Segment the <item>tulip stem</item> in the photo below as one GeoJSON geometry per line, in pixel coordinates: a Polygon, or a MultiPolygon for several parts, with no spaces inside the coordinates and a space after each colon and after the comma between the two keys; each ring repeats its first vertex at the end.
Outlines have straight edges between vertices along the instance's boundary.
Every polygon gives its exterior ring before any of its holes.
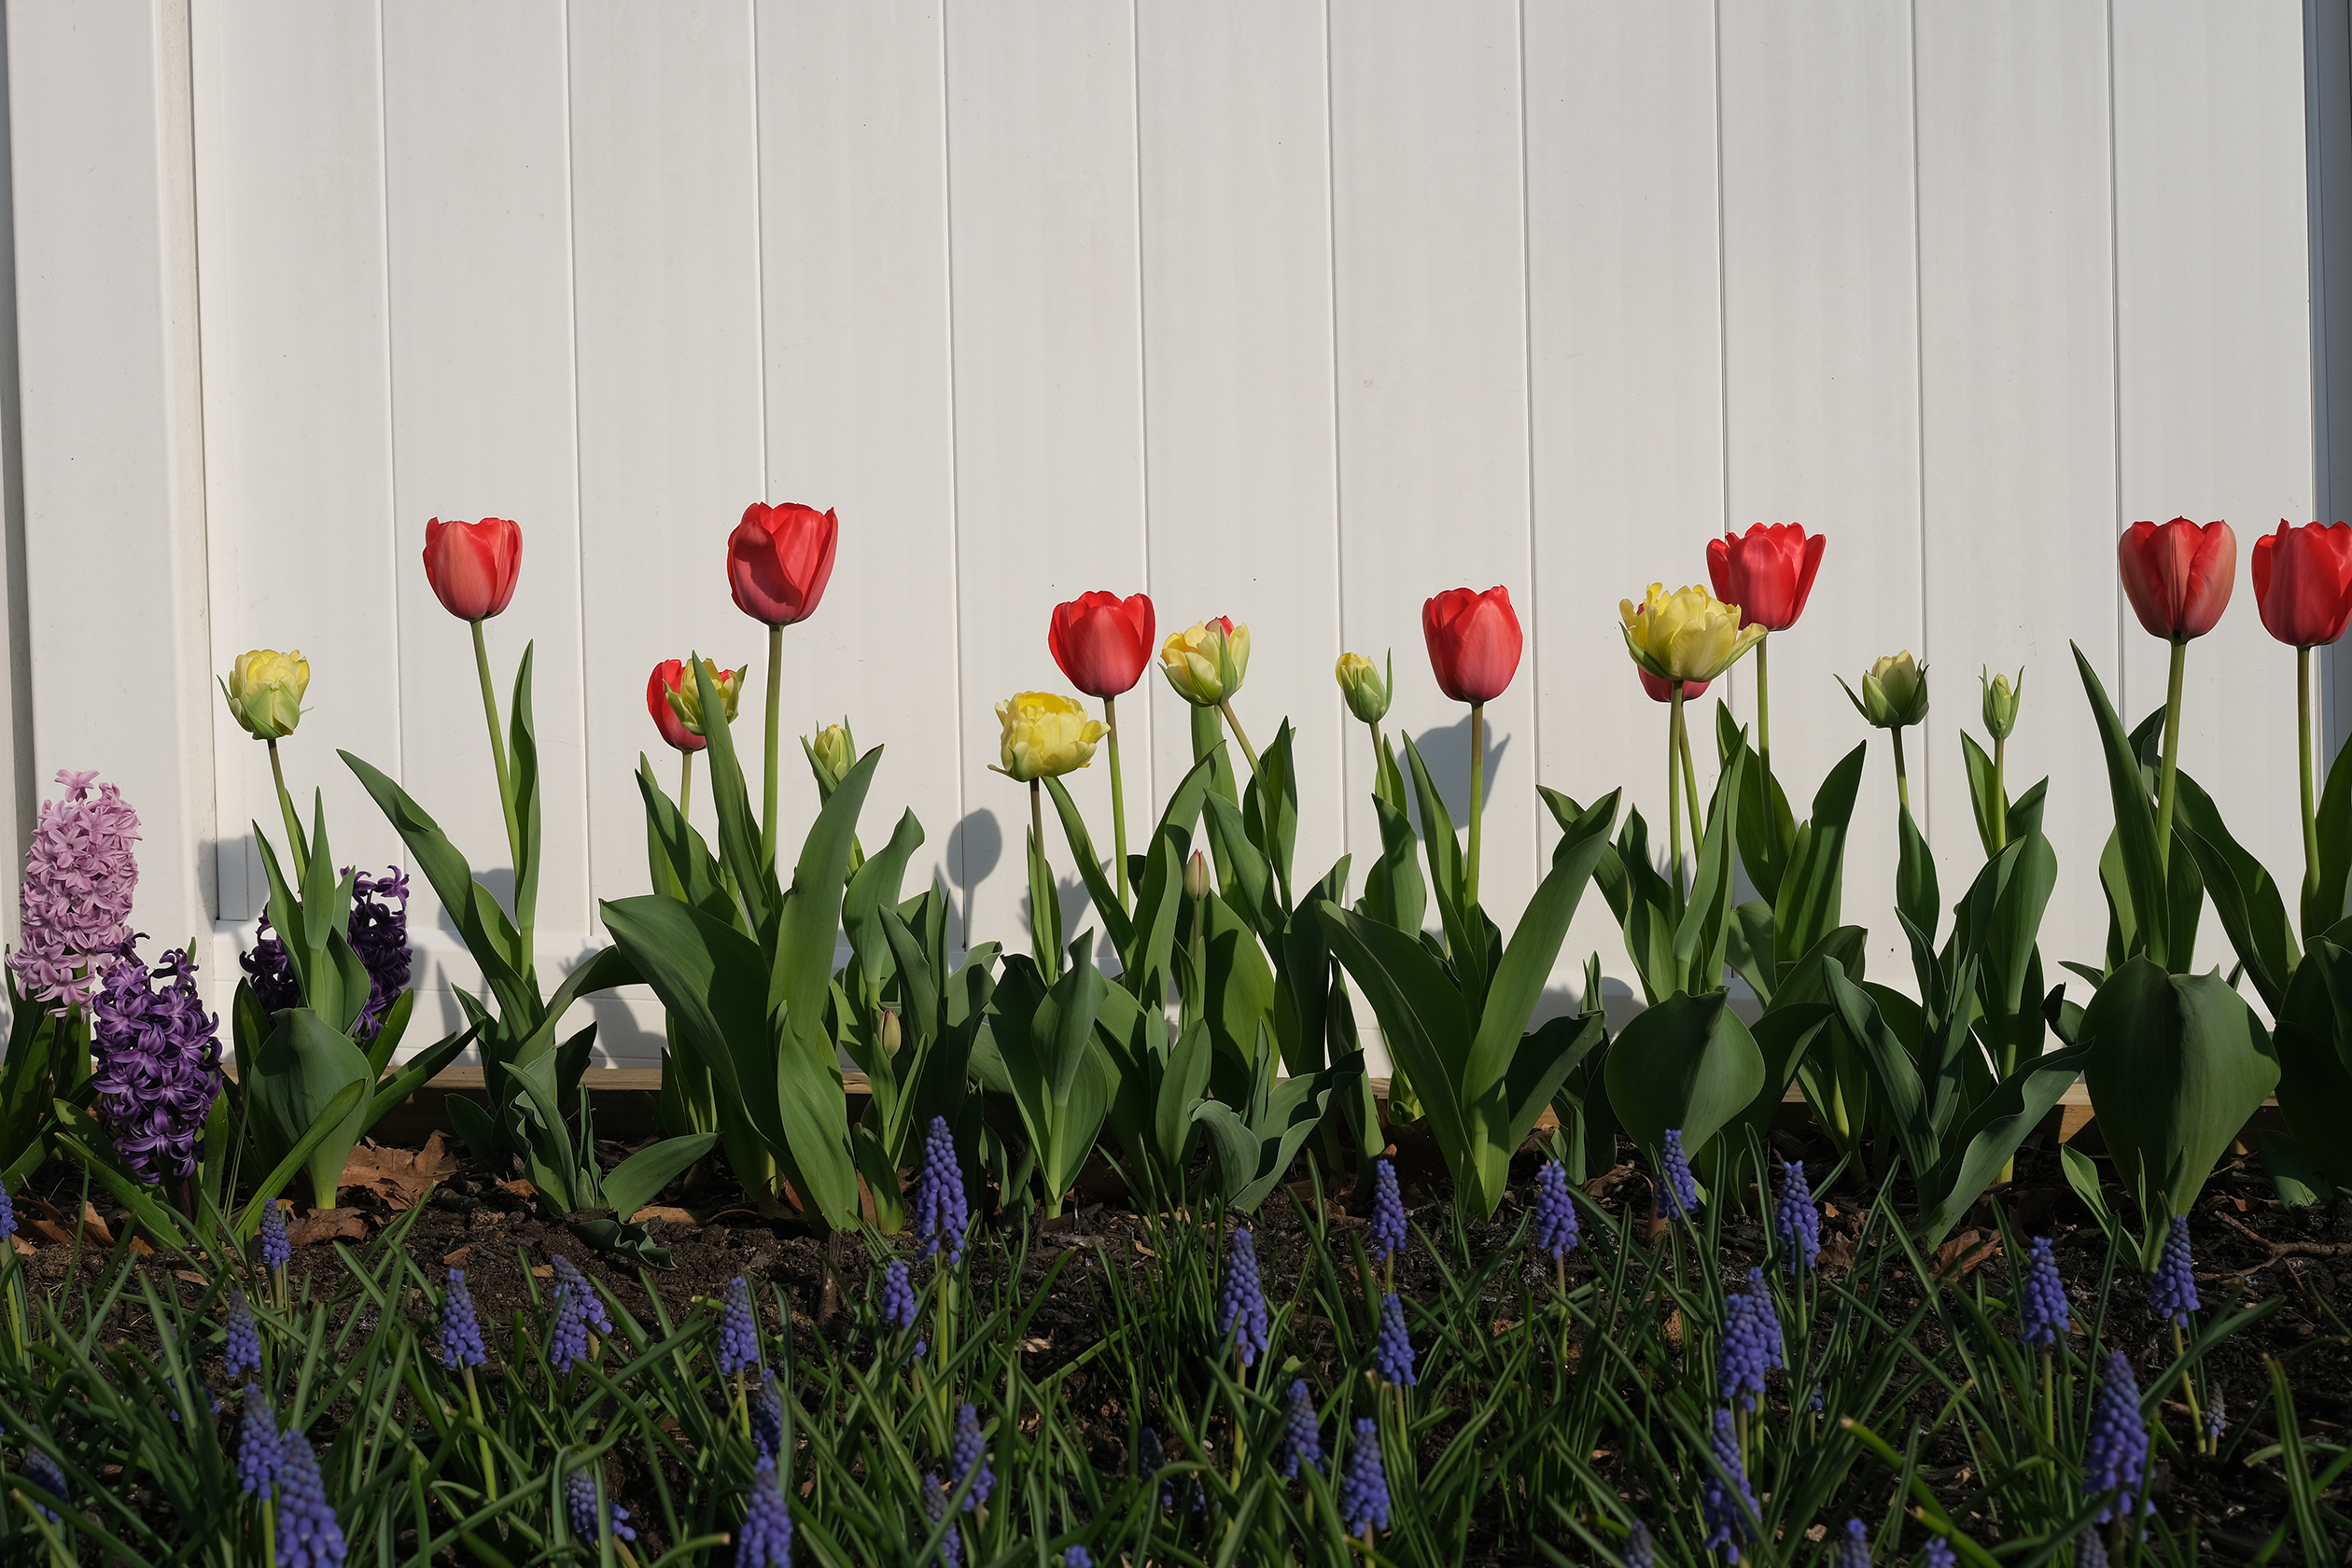
{"type": "Polygon", "coordinates": [[[1994,745],[1994,770],[1992,793],[1994,804],[1994,837],[1995,854],[2005,848],[2008,843],[2007,816],[2009,802],[2005,788],[2005,738],[1995,735],[1994,745]]]}
{"type": "Polygon", "coordinates": [[[1910,814],[1907,769],[1902,739],[1902,724],[1891,726],[1889,733],[1892,738],[1895,770],[1899,806],[1904,814],[1910,814]]]}
{"type": "Polygon", "coordinates": [[[1685,717],[1678,733],[1678,748],[1690,824],[1694,857],[1698,852],[1704,832],[1704,818],[1695,780],[1695,767],[1688,732],[1688,721],[1685,717]]]}
{"type": "Polygon", "coordinates": [[[1038,779],[1032,778],[1029,784],[1032,815],[1032,840],[1033,851],[1042,864],[1050,864],[1045,860],[1044,841],[1042,823],[1042,786],[1038,779]]]}
{"type": "Polygon", "coordinates": [[[1254,780],[1258,773],[1258,762],[1257,755],[1232,707],[1229,700],[1221,700],[1217,706],[1225,721],[1230,727],[1234,736],[1250,769],[1251,777],[1254,780]]]}
{"type": "Polygon", "coordinates": [[[1470,790],[1467,865],[1463,882],[1463,903],[1465,910],[1477,907],[1481,845],[1483,778],[1483,702],[1473,702],[1470,710],[1470,790]]]}
{"type": "Polygon", "coordinates": [[[2177,639],[2172,642],[2164,736],[2160,773],[2156,828],[2161,866],[2168,876],[2174,810],[2187,640],[2177,639]]]}
{"type": "MultiPolygon", "coordinates": [[[[307,848],[300,825],[300,820],[285,780],[276,738],[270,738],[267,745],[276,792],[289,837],[289,844],[299,884],[307,882],[307,848]]],[[[2309,819],[2308,791],[2306,787],[2306,824],[2309,819]]],[[[2306,730],[2306,775],[2307,769],[2308,738],[2306,730]]]]}
{"type": "MultiPolygon", "coordinates": [[[[516,881],[518,903],[525,873],[522,833],[513,794],[508,757],[501,733],[499,716],[486,649],[483,620],[469,622],[497,785],[516,881]]],[[[523,966],[529,967],[531,957],[527,946],[522,956],[523,966]]]]}
{"type": "Polygon", "coordinates": [[[1770,639],[1769,631],[1756,645],[1757,723],[1757,751],[1764,780],[1763,798],[1767,814],[1768,835],[1777,832],[1777,819],[1771,806],[1772,800],[1769,714],[1769,686],[1767,656],[1770,639]]]}
{"type": "Polygon", "coordinates": [[[2307,907],[2317,896],[2320,886],[2319,852],[2315,812],[2315,789],[2312,724],[2311,679],[2312,649],[2307,645],[2297,649],[2298,680],[2299,777],[2303,837],[2305,857],[2304,899],[2307,907]]]}
{"type": "Polygon", "coordinates": [[[783,625],[779,623],[769,627],[763,794],[762,840],[763,860],[772,866],[776,853],[778,788],[778,750],[783,625]]]}
{"type": "Polygon", "coordinates": [[[679,811],[681,821],[690,825],[693,751],[688,750],[681,752],[681,783],[679,803],[679,811]]]}
{"type": "Polygon", "coordinates": [[[1684,873],[1681,847],[1681,795],[1679,786],[1680,738],[1683,728],[1683,680],[1673,679],[1670,683],[1670,722],[1667,749],[1667,777],[1670,823],[1670,855],[1673,890],[1678,911],[1684,897],[1684,873]]]}
{"type": "Polygon", "coordinates": [[[1131,909],[1127,832],[1121,768],[1119,734],[1115,714],[1115,696],[1106,695],[1104,699],[1113,801],[1116,889],[1122,910],[1131,909]]]}

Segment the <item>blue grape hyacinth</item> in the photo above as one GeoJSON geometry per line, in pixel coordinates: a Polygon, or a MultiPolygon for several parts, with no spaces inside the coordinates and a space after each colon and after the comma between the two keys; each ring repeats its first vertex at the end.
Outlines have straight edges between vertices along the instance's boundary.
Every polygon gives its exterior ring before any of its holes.
{"type": "Polygon", "coordinates": [[[1269,1340],[1269,1316],[1258,1269],[1253,1232],[1245,1226],[1237,1226],[1230,1239],[1220,1296],[1218,1324],[1220,1335],[1231,1337],[1242,1365],[1249,1368],[1267,1348],[1269,1340]]]}
{"type": "Polygon", "coordinates": [[[2151,1316],[2180,1328],[2188,1327],[2191,1314],[2202,1306],[2195,1284],[2188,1223],[2185,1217],[2175,1216],[2149,1288],[2148,1306],[2151,1316]]]}
{"type": "Polygon", "coordinates": [[[0,1182],[0,1242],[4,1242],[17,1234],[18,1226],[12,1199],[4,1182],[0,1182]]]}
{"type": "Polygon", "coordinates": [[[1385,1157],[1375,1161],[1372,1211],[1367,1236],[1367,1250],[1373,1262],[1384,1262],[1407,1249],[1410,1234],[1393,1163],[1385,1157]]]}
{"type": "Polygon", "coordinates": [[[333,1509],[327,1499],[316,1455],[302,1433],[290,1430],[285,1435],[282,1461],[277,1475],[276,1530],[277,1568],[342,1568],[347,1555],[344,1540],[333,1509]]]}
{"type": "Polygon", "coordinates": [[[2113,1495],[2096,1518],[2103,1524],[2119,1516],[2153,1509],[2140,1494],[2149,1457],[2149,1439],[2140,1409],[2140,1393],[2129,1362],[2121,1351],[2110,1351],[2093,1406],[2083,1463],[2085,1496],[2113,1495]]]}
{"type": "MultiPolygon", "coordinates": [[[[1148,1478],[1161,1470],[1166,1464],[1165,1446],[1155,1428],[1147,1425],[1141,1429],[1136,1450],[1136,1472],[1138,1479],[1148,1478]]],[[[1158,1492],[1157,1505],[1163,1512],[1173,1508],[1172,1486],[1163,1483],[1158,1492]]]]}
{"type": "Polygon", "coordinates": [[[1645,1523],[1637,1519],[1630,1529],[1623,1554],[1624,1568],[1658,1568],[1655,1542],[1645,1523]]]}
{"type": "MultiPolygon", "coordinates": [[[[567,1476],[563,1490],[567,1522],[574,1539],[592,1546],[600,1539],[596,1513],[597,1488],[595,1478],[585,1468],[576,1468],[567,1476]]],[[[608,1505],[608,1521],[612,1536],[618,1541],[634,1541],[637,1534],[628,1523],[629,1512],[615,1502],[608,1505]]]]}
{"type": "Polygon", "coordinates": [[[2065,1290],[2048,1238],[2035,1238],[2031,1243],[2028,1258],[2019,1281],[2018,1308],[2021,1341],[2026,1346],[2046,1351],[2053,1349],[2070,1326],[2065,1290]]]}
{"type": "Polygon", "coordinates": [[[1375,1421],[1361,1417],[1354,1421],[1354,1435],[1341,1479],[1337,1502],[1344,1533],[1351,1536],[1368,1536],[1375,1529],[1385,1531],[1390,1527],[1391,1501],[1375,1421]]]}
{"type": "Polygon", "coordinates": [[[1062,1560],[1064,1568],[1095,1568],[1095,1561],[1086,1547],[1075,1545],[1068,1548],[1062,1560]]]}
{"type": "Polygon", "coordinates": [[[1802,1162],[1781,1161],[1782,1177],[1774,1211],[1775,1227],[1785,1253],[1789,1272],[1794,1276],[1799,1268],[1815,1267],[1820,1253],[1820,1211],[1812,1197],[1802,1162]]]}
{"type": "Polygon", "coordinates": [[[763,1369],[762,1386],[750,1402],[749,1415],[755,1444],[760,1452],[781,1459],[785,1413],[781,1390],[773,1368],[763,1369]]]}
{"type": "Polygon", "coordinates": [[[558,1375],[567,1375],[588,1355],[588,1326],[585,1310],[579,1294],[559,1282],[553,1292],[554,1315],[547,1343],[547,1353],[550,1365],[558,1375]]]}
{"type": "Polygon", "coordinates": [[[462,1269],[449,1268],[446,1294],[438,1332],[438,1345],[444,1366],[454,1372],[462,1366],[482,1366],[486,1365],[486,1350],[475,1309],[462,1269]]]}
{"type": "Polygon", "coordinates": [[[1295,1479],[1302,1466],[1321,1472],[1324,1457],[1320,1438],[1319,1414],[1308,1385],[1303,1379],[1295,1379],[1287,1393],[1282,1445],[1282,1475],[1284,1479],[1295,1479]]]}
{"type": "Polygon", "coordinates": [[[1923,1561],[1925,1568],[1957,1568],[1958,1561],[1957,1555],[1945,1537],[1939,1535],[1932,1538],[1927,1545],[1923,1561]]]}
{"type": "Polygon", "coordinates": [[[985,1439],[973,1404],[960,1404],[949,1450],[950,1486],[962,1486],[966,1477],[973,1477],[962,1506],[968,1511],[985,1505],[994,1487],[995,1477],[987,1458],[985,1439]]]}
{"type": "Polygon", "coordinates": [[[2087,1528],[2079,1534],[2076,1543],[2076,1568],[2110,1568],[2110,1559],[2105,1544],[2095,1528],[2087,1528]]]}
{"type": "Polygon", "coordinates": [[[1746,1408],[1753,1412],[1765,1390],[1764,1372],[1784,1366],[1780,1330],[1776,1311],[1758,1268],[1750,1268],[1747,1292],[1729,1294],[1726,1298],[1726,1321],[1718,1354],[1719,1396],[1735,1406],[1744,1399],[1746,1408]]]}
{"type": "Polygon", "coordinates": [[[1387,1382],[1410,1387],[1417,1383],[1415,1358],[1400,1298],[1396,1293],[1391,1291],[1383,1298],[1379,1329],[1374,1350],[1374,1366],[1379,1377],[1387,1382]]]}
{"type": "Polygon", "coordinates": [[[578,1298],[583,1322],[597,1334],[609,1337],[614,1332],[605,1305],[584,1275],[563,1255],[557,1254],[550,1259],[556,1289],[569,1291],[578,1298]]]}
{"type": "Polygon", "coordinates": [[[1859,1518],[1851,1518],[1836,1546],[1834,1560],[1836,1568],[1871,1568],[1871,1556],[1868,1529],[1859,1518]]]}
{"type": "Polygon", "coordinates": [[[269,1401],[257,1385],[247,1383],[243,1398],[242,1421],[234,1464],[242,1490],[266,1503],[271,1498],[271,1486],[282,1463],[284,1448],[269,1401]]]}
{"type": "MultiPolygon", "coordinates": [[[[21,1472],[26,1480],[61,1500],[69,1500],[68,1484],[58,1461],[43,1448],[27,1443],[21,1472]]],[[[37,1511],[51,1523],[60,1523],[60,1516],[45,1505],[35,1505],[37,1511]]]]}
{"type": "Polygon", "coordinates": [[[1728,1562],[1738,1563],[1741,1546],[1751,1540],[1759,1513],[1741,1457],[1732,1412],[1720,1407],[1715,1411],[1711,1448],[1716,1465],[1708,1467],[1701,1480],[1701,1516],[1710,1532],[1703,1544],[1705,1550],[1723,1549],[1728,1562]]]}
{"type": "Polygon", "coordinates": [[[1660,1217],[1672,1220],[1695,1218],[1700,1203],[1698,1188],[1684,1147],[1682,1131],[1677,1128],[1664,1131],[1658,1188],[1658,1211],[1660,1217]]]}
{"type": "Polygon", "coordinates": [[[736,1537],[735,1568],[790,1568],[793,1528],[775,1458],[763,1454],[756,1461],[744,1522],[736,1537]]]}
{"type": "Polygon", "coordinates": [[[2225,1390],[2216,1382],[2208,1388],[2209,1402],[2204,1417],[2204,1429],[2209,1441],[2217,1442],[2228,1427],[2225,1390]]]}
{"type": "Polygon", "coordinates": [[[1564,1169],[1558,1161],[1546,1161],[1537,1171],[1531,1240],[1535,1249],[1560,1263],[1579,1242],[1579,1227],[1575,1209],[1568,1192],[1564,1169]]]}
{"type": "Polygon", "coordinates": [[[884,1269],[879,1295],[879,1312],[882,1323],[893,1329],[904,1330],[914,1326],[917,1318],[917,1301],[912,1286],[908,1266],[903,1260],[894,1259],[884,1269]]]}
{"type": "Polygon", "coordinates": [[[246,1372],[258,1375],[263,1369],[258,1326],[248,1300],[241,1290],[232,1290],[225,1330],[223,1356],[225,1368],[232,1378],[246,1372]]]}
{"type": "Polygon", "coordinates": [[[282,1211],[273,1198],[265,1204],[259,1226],[259,1249],[263,1267],[270,1268],[285,1267],[290,1264],[292,1253],[282,1211]]]}
{"type": "MultiPolygon", "coordinates": [[[[938,1530],[942,1520],[948,1518],[947,1506],[950,1489],[944,1487],[935,1475],[926,1473],[922,1478],[922,1501],[926,1520],[931,1529],[938,1530]]],[[[942,1535],[939,1550],[942,1561],[954,1568],[959,1568],[961,1561],[961,1540],[956,1527],[950,1522],[942,1535]]]]}
{"type": "Polygon", "coordinates": [[[746,1280],[738,1275],[729,1281],[723,1299],[719,1326],[718,1370],[722,1378],[759,1368],[762,1363],[758,1328],[746,1280]]]}
{"type": "Polygon", "coordinates": [[[921,1244],[919,1257],[926,1259],[945,1252],[949,1266],[961,1264],[970,1215],[961,1171],[949,1126],[943,1116],[934,1116],[926,1134],[922,1162],[917,1179],[912,1226],[921,1244]]]}

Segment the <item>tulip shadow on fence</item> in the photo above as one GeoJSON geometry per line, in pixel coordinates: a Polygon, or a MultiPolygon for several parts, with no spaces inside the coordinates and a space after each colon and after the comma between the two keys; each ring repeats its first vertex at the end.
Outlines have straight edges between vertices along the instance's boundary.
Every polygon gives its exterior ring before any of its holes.
{"type": "Polygon", "coordinates": [[[966,947],[973,941],[972,916],[974,889],[993,873],[1003,857],[1004,831],[994,810],[987,808],[973,810],[955,825],[948,836],[945,860],[952,888],[960,895],[961,906],[955,916],[966,947]]]}
{"type": "MultiPolygon", "coordinates": [[[[1414,737],[1431,778],[1457,825],[1468,822],[1470,795],[1469,720],[1467,714],[1452,724],[1427,729],[1414,737]]],[[[1499,735],[1493,723],[1486,725],[1483,789],[1489,803],[1496,797],[1499,768],[1512,739],[1507,734],[1499,735]]],[[[1417,833],[1427,833],[1421,822],[1417,800],[1408,805],[1417,833]]]]}

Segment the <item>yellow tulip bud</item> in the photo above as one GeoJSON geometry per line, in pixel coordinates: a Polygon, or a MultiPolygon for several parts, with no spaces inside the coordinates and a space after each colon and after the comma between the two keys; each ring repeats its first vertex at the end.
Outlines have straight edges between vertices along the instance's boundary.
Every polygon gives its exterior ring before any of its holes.
{"type": "Polygon", "coordinates": [[[996,706],[1002,726],[1001,766],[993,768],[1024,784],[1042,777],[1059,777],[1089,763],[1106,729],[1100,721],[1089,719],[1083,705],[1074,699],[1048,693],[1024,693],[996,706]]]}
{"type": "Polygon", "coordinates": [[[1186,898],[1197,901],[1207,896],[1210,889],[1210,872],[1206,858],[1200,851],[1195,850],[1186,861],[1183,885],[1186,898]]]}
{"type": "Polygon", "coordinates": [[[291,734],[300,722],[301,703],[310,676],[309,665],[299,651],[281,652],[260,648],[238,655],[222,687],[229,707],[239,724],[257,740],[273,741],[291,734]]]}
{"type": "Polygon", "coordinates": [[[836,785],[856,764],[858,754],[845,719],[843,723],[824,727],[809,745],[819,765],[825,769],[836,785]]]}
{"type": "Polygon", "coordinates": [[[1857,710],[1874,727],[1897,728],[1918,724],[1926,714],[1929,702],[1925,669],[1907,650],[1896,655],[1879,658],[1863,677],[1861,694],[1857,697],[1850,686],[1844,688],[1857,710]]]}
{"type": "Polygon", "coordinates": [[[1715,599],[1703,586],[1687,586],[1667,594],[1662,584],[1653,582],[1644,601],[1620,600],[1623,635],[1630,653],[1639,666],[1662,680],[1712,681],[1767,634],[1761,623],[1743,629],[1741,607],[1715,599]]]}
{"type": "Polygon", "coordinates": [[[885,1009],[881,1015],[878,1034],[878,1042],[886,1057],[895,1057],[903,1043],[903,1029],[896,1010],[885,1009]]]}
{"type": "Polygon", "coordinates": [[[1366,657],[1351,652],[1343,653],[1336,665],[1336,677],[1349,708],[1358,721],[1376,725],[1385,715],[1391,704],[1393,690],[1393,654],[1392,651],[1388,679],[1384,680],[1379,668],[1366,657]]]}
{"type": "Polygon", "coordinates": [[[1240,687],[1246,673],[1250,651],[1249,627],[1232,623],[1229,618],[1223,617],[1196,624],[1167,638],[1161,652],[1162,670],[1178,694],[1196,707],[1213,707],[1231,698],[1240,687]]]}
{"type": "Polygon", "coordinates": [[[2022,666],[2014,684],[2005,676],[1992,678],[1981,669],[1981,679],[1983,683],[1982,716],[1986,730],[1997,740],[2006,741],[2014,731],[2022,689],[2023,672],[2022,666]]]}
{"type": "MultiPolygon", "coordinates": [[[[698,682],[694,679],[691,665],[679,687],[667,693],[667,700],[675,715],[689,733],[697,735],[705,734],[698,682]]],[[[731,725],[736,719],[747,667],[722,671],[711,659],[699,660],[702,670],[709,677],[722,702],[724,721],[731,725]]]]}

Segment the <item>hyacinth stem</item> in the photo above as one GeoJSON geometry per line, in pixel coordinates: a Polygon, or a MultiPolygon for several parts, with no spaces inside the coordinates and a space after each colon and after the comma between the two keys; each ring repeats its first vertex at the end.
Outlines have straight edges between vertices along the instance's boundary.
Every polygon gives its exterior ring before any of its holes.
{"type": "Polygon", "coordinates": [[[778,756],[783,624],[770,625],[765,717],[764,766],[762,841],[763,861],[773,865],[776,850],[778,789],[778,756]]]}
{"type": "Polygon", "coordinates": [[[735,1375],[735,1406],[740,1428],[747,1443],[753,1442],[749,1413],[745,1369],[738,1368],[735,1375]]]}
{"type": "Polygon", "coordinates": [[[1126,817],[1121,767],[1120,739],[1116,718],[1115,696],[1105,696],[1104,701],[1108,745],[1113,825],[1116,889],[1123,912],[1131,909],[1126,817]]]}
{"type": "Polygon", "coordinates": [[[681,752],[681,780],[679,803],[679,809],[681,821],[691,822],[691,805],[694,753],[691,751],[681,752]]]}
{"type": "Polygon", "coordinates": [[[2187,641],[2176,640],[2172,642],[2163,743],[2160,773],[2156,827],[2160,862],[2168,876],[2174,810],[2187,641]]]}
{"type": "MultiPolygon", "coordinates": [[[[2185,1366],[2182,1371],[2183,1396],[2189,1411],[2192,1441],[2201,1452],[2208,1449],[2199,1398],[2196,1392],[2193,1374],[2185,1366]]],[[[2177,1362],[2185,1359],[2184,1333],[2177,1321],[2171,1326],[2171,1337],[2177,1362]]]]}
{"type": "Polygon", "coordinates": [[[2303,837],[2305,857],[2304,899],[2307,903],[2317,896],[2319,887],[2319,852],[2316,823],[2312,721],[2311,678],[2312,648],[2298,647],[2298,683],[2299,777],[2303,837]]]}
{"type": "Polygon", "coordinates": [[[1903,726],[1898,724],[1889,729],[1892,740],[1896,779],[1900,808],[1905,815],[1911,811],[1906,760],[1902,738],[1903,726]]]}
{"type": "Polygon", "coordinates": [[[524,872],[523,837],[514,800],[508,755],[501,731],[497,704],[486,648],[482,620],[469,622],[499,797],[519,890],[524,872]]]}
{"type": "Polygon", "coordinates": [[[1473,702],[1470,714],[1470,792],[1467,862],[1463,884],[1463,903],[1465,909],[1477,907],[1481,849],[1483,779],[1483,702],[1473,702]]]}
{"type": "Polygon", "coordinates": [[[1681,846],[1681,799],[1679,784],[1680,735],[1683,725],[1683,682],[1678,679],[1670,682],[1670,722],[1667,742],[1666,772],[1670,829],[1670,857],[1673,889],[1678,909],[1685,895],[1684,871],[1681,846]]]}
{"type": "Polygon", "coordinates": [[[266,742],[277,796],[286,826],[299,884],[307,881],[307,847],[300,825],[300,819],[286,782],[276,739],[266,742]]]}
{"type": "Polygon", "coordinates": [[[484,1424],[481,1401],[471,1365],[461,1363],[461,1370],[467,1392],[470,1412],[476,1424],[483,1468],[485,1500],[496,1501],[497,1494],[497,1476],[491,1443],[484,1424]]]}
{"type": "MultiPolygon", "coordinates": [[[[276,1499],[274,1495],[270,1502],[263,1505],[260,1509],[262,1533],[264,1547],[261,1561],[273,1565],[279,1561],[274,1546],[274,1518],[276,1511],[276,1499]]],[[[273,1481],[272,1491],[276,1491],[278,1486],[273,1481]]]]}
{"type": "Polygon", "coordinates": [[[2054,1448],[2053,1357],[2051,1350],[2046,1348],[2040,1352],[2041,1399],[2043,1431],[2046,1446],[2054,1448]]]}
{"type": "Polygon", "coordinates": [[[1734,1402],[1734,1418],[1738,1450],[1741,1457],[1743,1473],[1748,1473],[1753,1462],[1750,1445],[1750,1412],[1745,1407],[1745,1399],[1739,1399],[1734,1402]]]}

